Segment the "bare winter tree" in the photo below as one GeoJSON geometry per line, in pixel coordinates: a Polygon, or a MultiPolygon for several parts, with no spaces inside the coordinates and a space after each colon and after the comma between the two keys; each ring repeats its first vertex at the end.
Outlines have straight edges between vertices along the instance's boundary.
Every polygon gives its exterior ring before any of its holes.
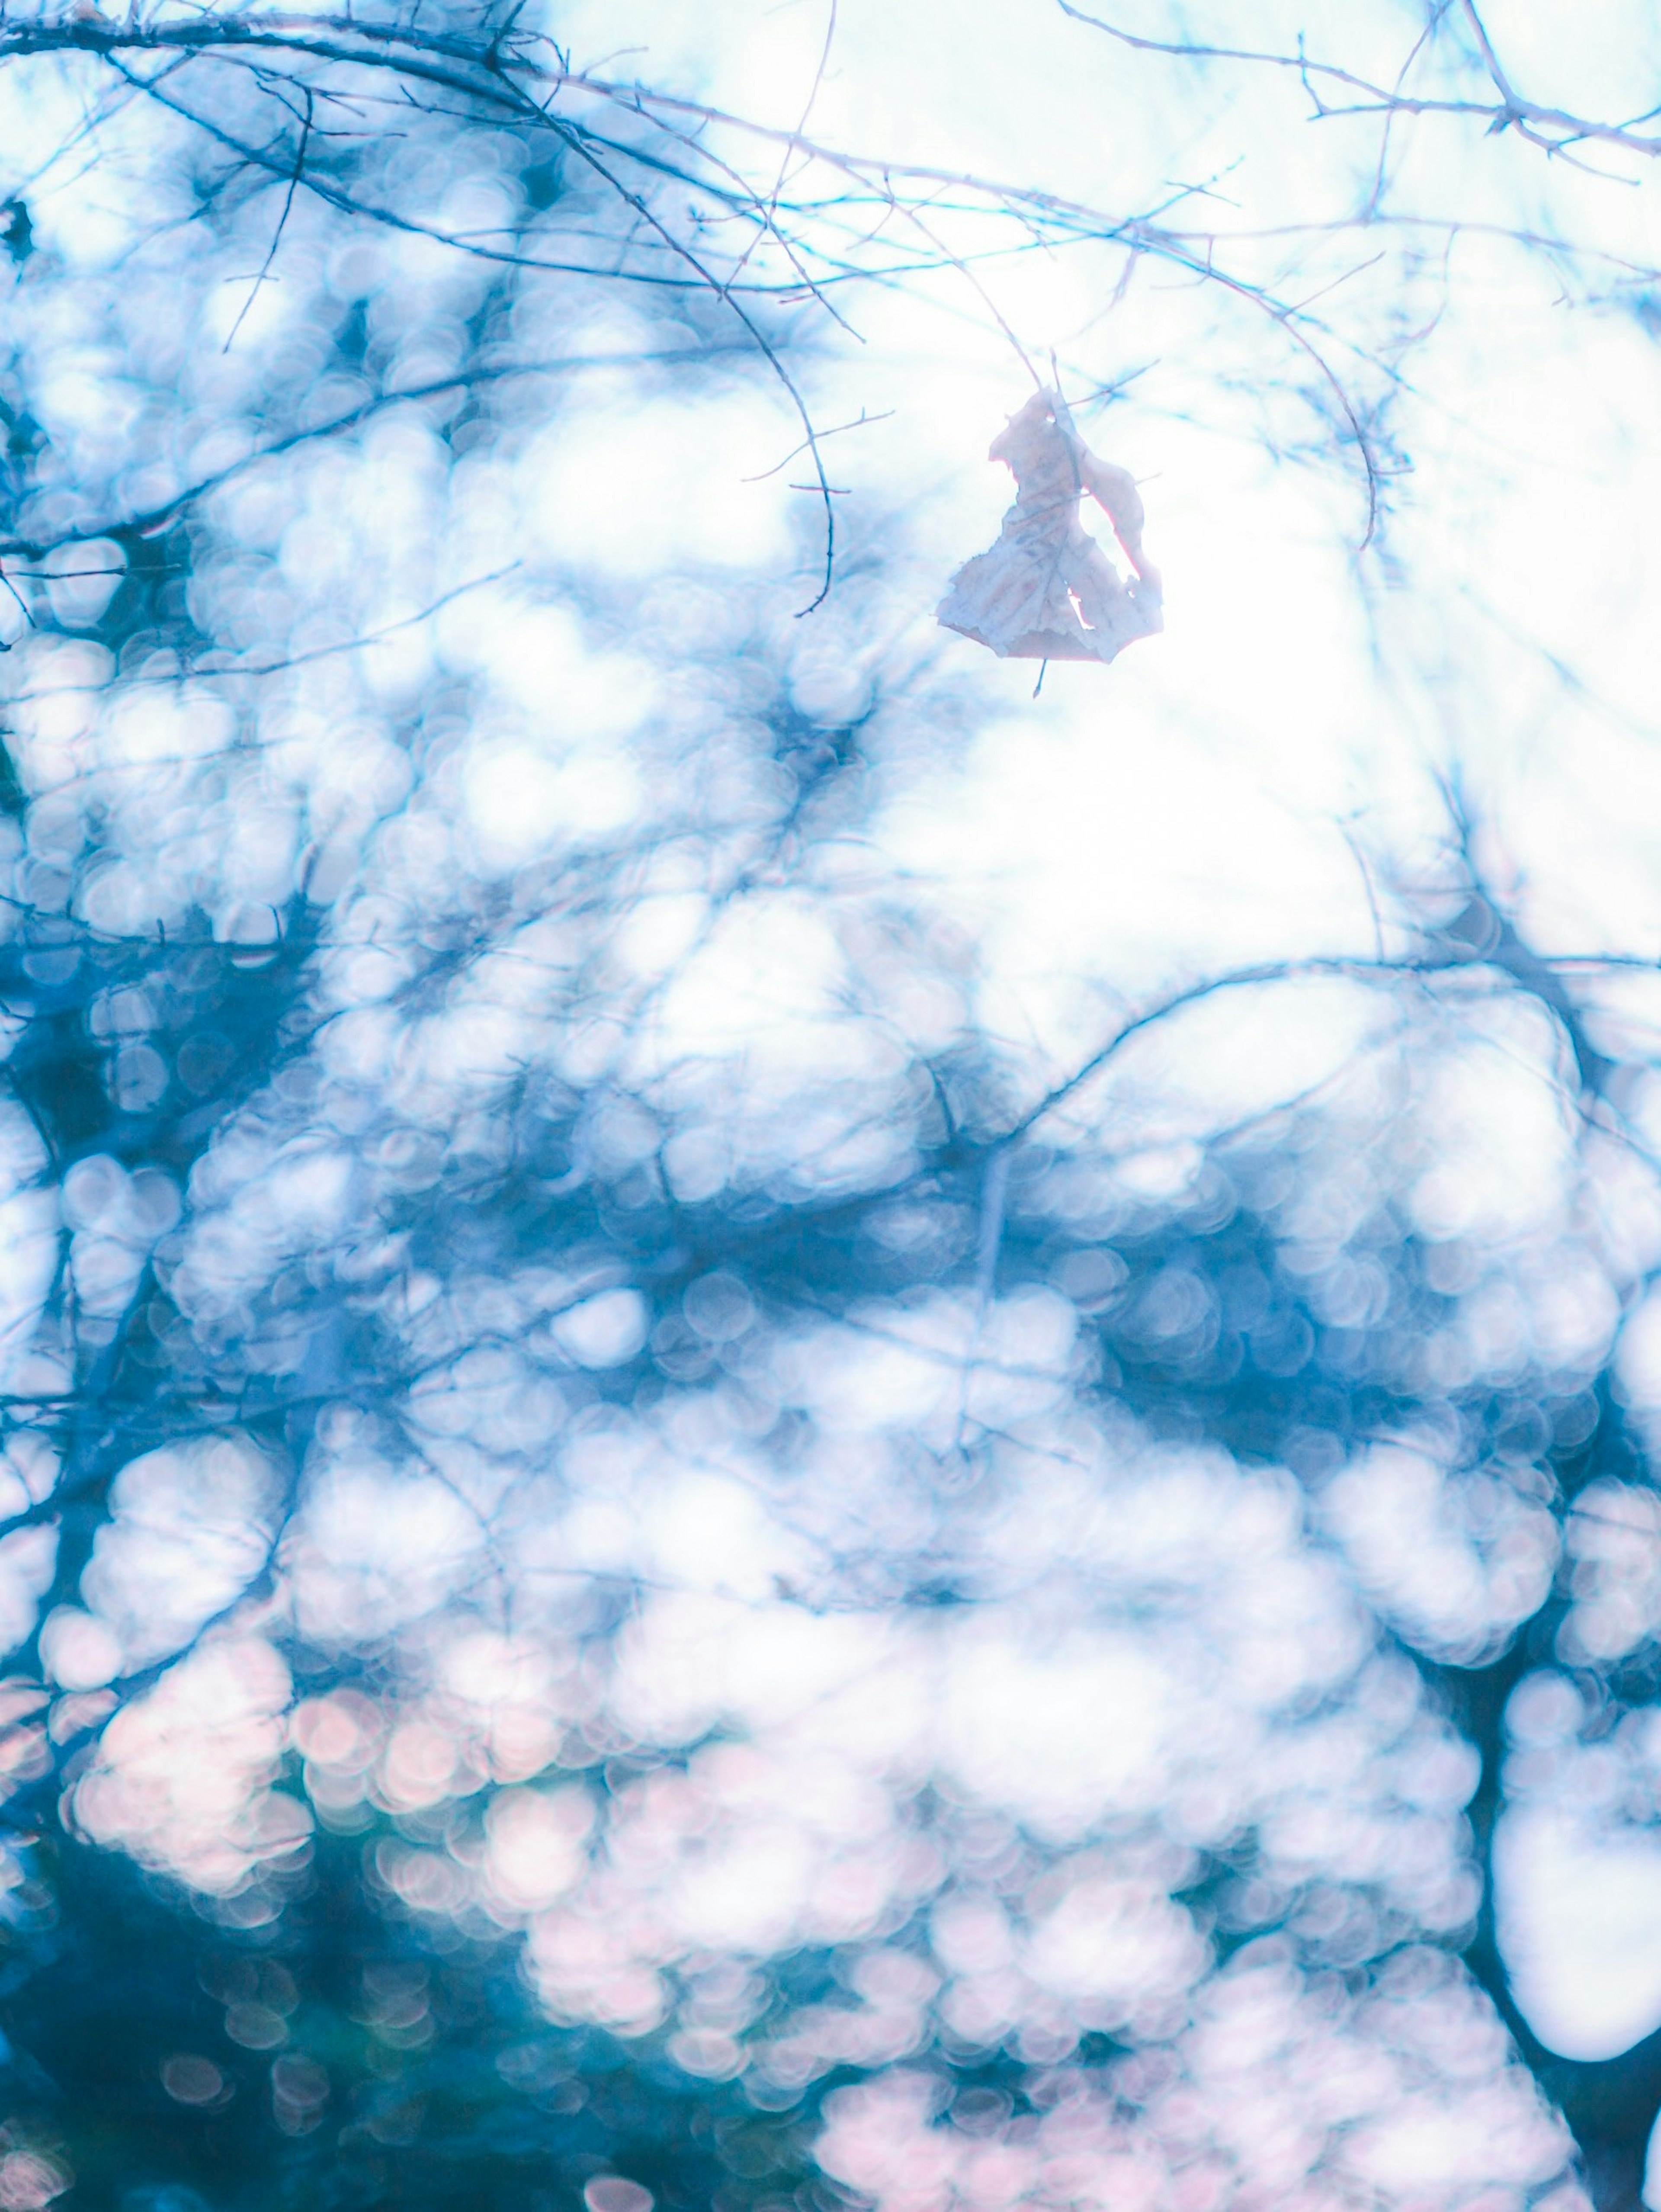
{"type": "Polygon", "coordinates": [[[895,814],[1009,705],[993,666],[931,623],[944,580],[910,358],[924,329],[1008,370],[1008,413],[1058,387],[1105,446],[1160,424],[1301,487],[1383,695],[1428,667],[1410,713],[1458,719],[1500,651],[1561,699],[1585,689],[1545,629],[1519,643],[1470,581],[1468,664],[1432,629],[1449,562],[1426,521],[1487,449],[1446,398],[1499,266],[1641,335],[1658,277],[1634,240],[1651,119],[1580,117],[1527,94],[1475,7],[1369,8],[1332,53],[1177,35],[1172,11],[1053,20],[1149,171],[1118,206],[821,137],[836,45],[782,123],[580,58],[556,23],[423,3],[332,16],[166,7],[0,17],[5,210],[5,1164],[8,2089],[0,2202],[187,2212],[199,2203],[817,2204],[1635,2204],[1660,2091],[1654,2014],[1608,2057],[1553,2025],[1524,1875],[1545,1849],[1631,1844],[1656,1818],[1661,1551],[1646,1353],[1660,1249],[1650,952],[1567,930],[1520,867],[1476,742],[1432,747],[1331,828],[1354,910],[1293,946],[1119,972],[1079,949],[1062,1019],[1020,1012],[966,902],[896,852],[895,814]],[[1217,112],[1252,100],[1262,146],[1296,125],[1343,152],[1272,207],[1211,161],[1217,112]],[[1061,336],[1024,303],[1032,271],[1060,269],[1085,305],[1061,336]]]}

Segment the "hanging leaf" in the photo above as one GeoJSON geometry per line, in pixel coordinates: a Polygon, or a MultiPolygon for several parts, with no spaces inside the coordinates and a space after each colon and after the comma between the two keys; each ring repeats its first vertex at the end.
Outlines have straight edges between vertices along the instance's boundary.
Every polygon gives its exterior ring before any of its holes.
{"type": "Polygon", "coordinates": [[[1161,576],[1142,550],[1143,509],[1134,480],[1125,471],[1100,459],[1082,442],[1058,392],[1038,392],[1010,420],[990,448],[989,459],[1007,464],[1016,480],[1016,501],[1005,514],[997,544],[958,568],[936,614],[941,623],[986,646],[1001,657],[1112,660],[1126,644],[1163,629],[1161,576]],[[1106,512],[1131,571],[1125,578],[1083,527],[1077,509],[1087,493],[1106,512]]]}

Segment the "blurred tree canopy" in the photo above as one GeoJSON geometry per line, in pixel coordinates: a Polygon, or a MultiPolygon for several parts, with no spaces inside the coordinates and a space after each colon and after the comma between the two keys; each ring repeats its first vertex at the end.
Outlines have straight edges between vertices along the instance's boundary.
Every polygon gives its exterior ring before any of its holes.
{"type": "Polygon", "coordinates": [[[575,54],[555,9],[414,3],[299,15],[159,4],[0,13],[3,1108],[0,1111],[4,1772],[2,2208],[505,2205],[603,2212],[1250,2206],[1629,2207],[1661,2095],[1661,1994],[1618,2051],[1548,2031],[1506,1864],[1648,1830],[1661,1804],[1656,960],[1541,923],[1458,738],[1423,763],[1417,811],[1384,792],[1339,824],[1361,914],[1282,949],[1119,975],[1083,943],[1044,1003],[1017,1010],[972,912],[896,849],[892,822],[1013,700],[926,621],[945,571],[917,473],[918,331],[963,330],[1020,397],[1052,375],[1146,453],[1186,424],[1297,483],[1388,667],[1436,594],[1409,470],[1430,448],[1448,332],[1489,316],[1499,268],[1648,347],[1661,281],[1640,250],[1655,126],[1519,89],[1498,28],[1446,0],[1356,9],[1327,55],[1151,4],[1124,25],[1064,5],[1054,23],[1117,128],[1264,94],[1346,149],[1266,212],[1161,143],[1114,206],[816,135],[831,43],[785,121],[575,54]],[[1023,285],[1064,263],[1090,313],[1046,361],[1023,285]]]}

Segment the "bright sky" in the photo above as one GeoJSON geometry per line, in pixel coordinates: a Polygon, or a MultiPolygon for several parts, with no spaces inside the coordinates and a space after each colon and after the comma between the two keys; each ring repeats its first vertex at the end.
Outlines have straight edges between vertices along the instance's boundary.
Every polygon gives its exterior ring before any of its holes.
{"type": "MultiPolygon", "coordinates": [[[[1009,969],[1034,979],[1076,963],[1083,942],[1119,980],[1368,939],[1367,903],[1340,820],[1372,851],[1406,862],[1441,817],[1429,771],[1462,764],[1476,802],[1495,818],[1540,931],[1559,945],[1637,947],[1661,939],[1661,775],[1642,609],[1654,599],[1661,507],[1661,403],[1649,340],[1628,315],[1567,313],[1549,265],[1478,234],[1459,240],[1440,331],[1410,361],[1402,428],[1412,471],[1391,487],[1399,514],[1382,560],[1352,565],[1363,504],[1353,477],[1265,460],[1246,400],[1206,388],[1208,373],[1290,381],[1309,367],[1265,320],[1149,264],[1117,303],[1100,292],[1101,264],[1044,255],[992,266],[981,281],[1040,365],[1055,345],[1073,388],[1152,364],[1091,435],[1145,481],[1149,544],[1167,575],[1167,635],[1112,667],[1055,665],[1034,703],[1031,668],[948,644],[997,711],[967,761],[907,791],[888,825],[894,853],[993,897],[994,933],[1009,969]],[[1547,655],[1569,663],[1588,691],[1567,691],[1547,655]]],[[[1355,205],[1356,175],[1378,151],[1374,123],[1309,123],[1286,79],[1131,57],[1044,0],[1022,0],[977,18],[948,0],[843,0],[809,128],[829,143],[1037,183],[1110,211],[1149,205],[1225,170],[1219,228],[1320,219],[1355,205]]],[[[886,502],[908,495],[917,536],[935,562],[896,657],[926,635],[931,585],[994,536],[1009,482],[981,457],[1030,382],[965,280],[934,283],[931,305],[863,293],[852,310],[866,345],[846,348],[828,380],[827,419],[894,411],[835,447],[838,480],[886,502]]],[[[561,33],[579,60],[626,49],[610,73],[688,82],[717,103],[783,125],[800,118],[824,45],[823,5],[629,6],[561,9],[561,33]]],[[[1533,220],[1548,198],[1559,222],[1616,250],[1640,246],[1652,196],[1543,167],[1543,159],[1453,124],[1422,130],[1405,163],[1407,201],[1436,215],[1533,220]]],[[[1647,9],[1623,9],[1590,41],[1555,9],[1502,8],[1497,21],[1541,87],[1619,89],[1647,9]]],[[[741,484],[737,423],[660,518],[678,538],[692,517],[754,552],[761,501],[741,484]]],[[[1381,7],[1343,16],[1344,62],[1400,58],[1409,11],[1381,7]]],[[[1296,33],[1294,9],[1202,9],[1194,21],[1267,46],[1296,33]]],[[[1363,331],[1383,313],[1365,267],[1349,280],[1363,331]]],[[[1379,246],[1367,240],[1337,266],[1365,264],[1379,246]]]]}

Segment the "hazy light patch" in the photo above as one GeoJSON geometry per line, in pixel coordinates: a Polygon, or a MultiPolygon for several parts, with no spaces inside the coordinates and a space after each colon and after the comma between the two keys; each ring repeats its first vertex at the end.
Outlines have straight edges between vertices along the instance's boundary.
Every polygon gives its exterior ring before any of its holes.
{"type": "MultiPolygon", "coordinates": [[[[1413,2190],[1417,2203],[1449,2210],[1496,2184],[1504,2204],[1562,2171],[1569,2144],[1520,2066],[1510,2063],[1471,1987],[1428,1953],[1400,1954],[1381,1993],[1369,1999],[1335,2001],[1285,1966],[1243,1961],[1205,1989],[1194,2025],[1149,2065],[1132,2063],[1114,2086],[1137,2097],[1133,2117],[1082,2079],[1028,2121],[961,2099],[949,2116],[938,2075],[896,2069],[831,2094],[815,2151],[825,2169],[884,2212],[945,2212],[949,2205],[1001,2209],[1021,2202],[1086,2202],[1151,2211],[1201,2176],[1221,2193],[1276,2197],[1321,2186],[1336,2168],[1353,2188],[1413,2190]],[[1465,2064],[1449,2068],[1448,2054],[1464,2051],[1465,2064]]],[[[1067,2046],[1064,2029],[1047,2036],[1035,2021],[1025,2055],[1035,2061],[1067,2046]]]]}
{"type": "Polygon", "coordinates": [[[1517,1011],[1517,1035],[1504,1036],[1504,1008],[1500,1037],[1470,1039],[1436,1072],[1426,1103],[1439,1133],[1434,1161],[1419,1179],[1411,1199],[1415,1216],[1428,1237],[1499,1240],[1545,1225],[1561,1206],[1574,1169],[1570,1136],[1558,1097],[1537,1054],[1556,1047],[1543,1018],[1532,1008],[1517,1011]]]}
{"type": "Polygon", "coordinates": [[[472,1577],[485,1537],[476,1516],[453,1491],[433,1479],[365,1464],[345,1463],[309,1475],[300,1513],[284,1540],[282,1557],[304,1632],[331,1644],[385,1632],[439,1607],[472,1577]]]}
{"type": "Polygon", "coordinates": [[[309,1139],[265,1155],[232,1132],[193,1170],[191,1194],[197,1209],[167,1287],[183,1311],[209,1317],[239,1309],[251,1283],[265,1279],[283,1255],[324,1243],[342,1219],[357,1173],[351,1156],[325,1141],[309,1139]]]}
{"type": "Polygon", "coordinates": [[[991,1625],[949,1645],[954,1662],[943,1680],[940,1756],[960,1788],[1012,1813],[1052,1841],[1076,1839],[1111,1814],[1150,1808],[1168,1784],[1175,1719],[1171,1676],[1146,1648],[1123,1638],[1076,1636],[1057,1651],[1047,1651],[991,1625]]]}
{"type": "Polygon", "coordinates": [[[470,594],[445,611],[436,624],[448,665],[477,671],[497,696],[512,705],[536,730],[568,743],[615,739],[636,727],[652,709],[661,680],[651,662],[644,658],[618,651],[597,651],[587,644],[577,617],[564,605],[527,602],[500,586],[470,594]]]}
{"type": "Polygon", "coordinates": [[[58,1547],[58,1530],[44,1525],[21,1529],[0,1536],[0,1654],[9,1653],[24,1642],[34,1629],[41,1600],[52,1586],[58,1547]]]}
{"type": "MultiPolygon", "coordinates": [[[[658,1097],[676,1125],[662,1150],[664,1171],[676,1194],[694,1202],[730,1184],[752,1187],[774,1182],[785,1188],[834,1193],[899,1180],[913,1153],[904,1090],[905,1063],[891,1044],[867,1025],[843,1019],[813,1019],[787,1007],[742,1034],[722,1015],[719,1057],[693,1056],[667,1069],[658,1097]]],[[[653,1039],[642,1057],[651,1067],[661,1064],[666,1040],[653,1039]]]]}
{"type": "Polygon", "coordinates": [[[75,1823],[92,1839],[107,1847],[124,1848],[145,1864],[170,1871],[200,1890],[223,1896],[238,1889],[270,1859],[287,1857],[303,1844],[312,1827],[309,1812],[298,1800],[270,1789],[283,1743],[282,1717],[290,1698],[288,1669],[272,1646],[256,1638],[214,1642],[180,1662],[146,1697],[119,1710],[104,1729],[94,1764],[73,1788],[75,1823]]]}
{"type": "Polygon", "coordinates": [[[61,1470],[61,1455],[47,1438],[25,1430],[17,1430],[6,1440],[3,1453],[0,1453],[0,1522],[22,1513],[47,1497],[55,1486],[61,1470]]]}
{"type": "Polygon", "coordinates": [[[561,840],[579,842],[618,830],[634,816],[641,799],[640,783],[632,765],[617,753],[600,749],[579,749],[555,757],[530,745],[510,741],[479,749],[466,770],[466,802],[482,862],[488,872],[511,872],[546,847],[561,840]]]}
{"type": "MultiPolygon", "coordinates": [[[[742,1720],[751,1729],[801,1731],[815,1741],[830,1721],[828,1741],[840,1741],[851,1753],[882,1758],[883,1732],[846,1740],[834,1720],[837,1703],[887,1677],[898,1710],[914,1709],[912,1643],[880,1619],[865,1614],[816,1615],[785,1602],[749,1604],[726,1597],[690,1592],[652,1596],[620,1640],[609,1702],[622,1724],[642,1741],[689,1741],[724,1717],[742,1720]]],[[[867,1700],[859,1698],[857,1711],[863,1727],[867,1700]]]]}
{"type": "Polygon", "coordinates": [[[756,1599],[772,1591],[779,1577],[796,1566],[797,1547],[770,1520],[761,1499],[741,1481],[712,1472],[689,1472],[664,1486],[652,1502],[647,1537],[659,1576],[672,1576],[686,1588],[729,1590],[756,1599]]]}
{"type": "Polygon", "coordinates": [[[1652,1488],[1604,1479],[1587,1485],[1576,1497],[1567,1529],[1567,1548],[1573,1565],[1570,1584],[1573,1602],[1559,1636],[1559,1656],[1599,1666],[1624,1658],[1661,1631],[1661,1497],[1652,1488]]]}
{"type": "Polygon", "coordinates": [[[1625,1399],[1652,1430],[1661,1426],[1661,1297],[1652,1294],[1637,1304],[1624,1321],[1616,1356],[1616,1374],[1625,1399]]]}
{"type": "Polygon", "coordinates": [[[90,641],[29,638],[17,647],[27,675],[18,687],[24,695],[11,709],[21,751],[20,768],[27,787],[35,791],[51,788],[91,764],[91,736],[100,715],[100,693],[108,683],[114,665],[107,651],[90,641]]]}
{"type": "Polygon", "coordinates": [[[123,1671],[124,1656],[119,1638],[109,1624],[78,1607],[55,1607],[41,1627],[39,1641],[43,1664],[51,1679],[66,1691],[79,1692],[100,1688],[115,1680],[123,1671]]]}
{"type": "Polygon", "coordinates": [[[1495,1850],[1500,1939],[1513,1990],[1534,2032],[1549,2048],[1568,2058],[1591,2062],[1617,2056],[1661,2027],[1661,1850],[1647,1840],[1618,1841],[1589,1829],[1571,1813],[1534,1804],[1506,1812],[1500,1824],[1495,1850]]]}
{"type": "Polygon", "coordinates": [[[1454,1472],[1408,1445],[1380,1445],[1369,1451],[1328,1486],[1322,1500],[1323,1517],[1345,1548],[1361,1585],[1412,1643],[1464,1664],[1479,1664],[1497,1652],[1517,1624],[1536,1612],[1550,1586],[1559,1549],[1558,1523],[1547,1505],[1522,1494],[1502,1475],[1454,1472]]]}
{"type": "Polygon", "coordinates": [[[106,758],[122,763],[160,763],[200,758],[223,750],[231,739],[234,722],[226,702],[202,687],[181,687],[177,691],[131,690],[112,698],[105,711],[103,736],[106,758]]]}
{"type": "Polygon", "coordinates": [[[92,628],[96,625],[121,582],[125,568],[125,555],[114,540],[94,538],[53,550],[45,563],[51,580],[46,587],[54,618],[69,628],[92,628]]]}
{"type": "MultiPolygon", "coordinates": [[[[523,1064],[536,1029],[534,1017],[509,1002],[491,1004],[483,989],[454,991],[441,1013],[410,1021],[401,1030],[388,1024],[397,1040],[401,1073],[411,1092],[425,1083],[432,1106],[440,1116],[470,1092],[488,1094],[523,1064]]],[[[477,975],[475,986],[484,986],[487,979],[477,975]]]]}
{"type": "Polygon", "coordinates": [[[672,1963],[716,1950],[758,1954],[809,1942],[845,1942],[869,1931],[895,1898],[938,1881],[939,1856],[895,1827],[887,1796],[860,1771],[821,1756],[733,1743],[698,1750],[683,1771],[659,1770],[615,1796],[603,1851],[586,1887],[532,1925],[527,1952],[543,2004],[558,2018],[597,2020],[637,2034],[663,2019],[670,2002],[663,1970],[672,1963]]]}
{"type": "Polygon", "coordinates": [[[0,1371],[10,1371],[24,1356],[51,1285],[58,1250],[58,1208],[50,1189],[5,1187],[4,1165],[0,1164],[0,1371]]]}
{"type": "Polygon", "coordinates": [[[544,1909],[579,1881],[587,1865],[586,1842],[595,1818],[593,1804],[583,1790],[569,1787],[549,1791],[520,1789],[501,1791],[492,1802],[487,1820],[488,1851],[485,1880],[506,1917],[515,1917],[544,1909]]]}
{"type": "MultiPolygon", "coordinates": [[[[1216,991],[1127,1041],[1106,1069],[1062,1102],[1040,1124],[1045,1134],[1074,1131],[1086,1142],[1107,1137],[1116,1150],[1203,1139],[1327,1085],[1340,1094],[1355,1090],[1371,1047],[1386,1041],[1398,1018],[1388,1000],[1358,980],[1294,974],[1288,979],[1216,991]]],[[[1103,1043],[1115,1034],[1113,1013],[1080,995],[1059,1043],[1076,1051],[1088,1023],[1103,1043]]]]}
{"type": "Polygon", "coordinates": [[[672,985],[664,999],[661,1050],[670,1058],[685,1052],[694,1039],[700,1053],[732,1052],[748,1045],[788,1066],[791,1046],[798,1060],[834,1058],[838,1046],[813,1030],[834,1013],[837,986],[845,979],[845,961],[826,917],[799,896],[749,897],[732,907],[672,985]]]}
{"type": "Polygon", "coordinates": [[[551,1324],[552,1332],[562,1348],[580,1365],[596,1370],[623,1364],[636,1354],[645,1342],[648,1324],[646,1304],[637,1291],[623,1289],[604,1291],[576,1304],[557,1316],[551,1324]]]}
{"type": "Polygon", "coordinates": [[[1172,2001],[1197,1980],[1209,1964],[1209,1949],[1188,1913],[1167,1897],[1163,1885],[1127,1877],[1106,1858],[1094,1863],[1086,1859],[1058,1868],[1045,1886],[1049,1894],[1028,1899],[1029,1909],[1037,1908],[1022,1964],[1035,1984],[1068,2003],[1082,2028],[1122,2028],[1133,2022],[1143,2033],[1170,2024],[1172,2001]]]}
{"type": "Polygon", "coordinates": [[[803,472],[791,466],[753,483],[802,440],[801,425],[754,390],[694,404],[664,398],[633,403],[627,410],[588,410],[530,447],[521,464],[520,480],[527,520],[545,556],[615,576],[646,576],[678,565],[738,569],[778,563],[789,556],[791,507],[807,495],[791,491],[786,480],[803,472]]]}
{"type": "Polygon", "coordinates": [[[112,1519],[95,1539],[93,1559],[81,1577],[87,1606],[116,1634],[126,1669],[146,1664],[179,1649],[249,1585],[267,1561],[282,1501],[276,1469],[252,1447],[233,1437],[160,1450],[128,1463],[112,1486],[112,1519]]]}
{"type": "Polygon", "coordinates": [[[151,1170],[133,1176],[114,1159],[100,1153],[76,1161],[64,1177],[61,1201],[65,1219],[74,1231],[70,1261],[77,1298],[85,1313],[113,1318],[124,1310],[156,1239],[175,1223],[179,1212],[179,1191],[168,1176],[151,1170]]]}
{"type": "MultiPolygon", "coordinates": [[[[978,740],[956,789],[914,784],[881,827],[885,848],[898,865],[946,880],[949,904],[986,917],[975,932],[989,938],[994,981],[985,1010],[995,1024],[1008,999],[1007,1027],[1053,988],[1040,979],[1078,974],[1081,944],[1090,946],[1087,972],[1111,971],[1118,986],[1152,990],[1178,974],[1337,950],[1369,951],[1372,923],[1354,861],[1330,823],[1305,817],[1268,792],[1250,769],[1179,731],[1090,727],[1076,702],[1064,720],[1059,698],[1047,717],[1000,723],[978,740]]],[[[1053,1045],[1070,1054],[1081,1041],[1073,1019],[1053,1045]]],[[[1130,713],[1123,701],[1095,712],[1130,713]]]]}
{"type": "Polygon", "coordinates": [[[474,1630],[458,1636],[445,1651],[439,1666],[443,1691],[465,1726],[477,1735],[490,1771],[503,1782],[518,1782],[549,1765],[566,1720],[583,1701],[584,1692],[573,1680],[574,1654],[568,1649],[536,1638],[474,1630]]]}
{"type": "Polygon", "coordinates": [[[1055,1404],[1068,1378],[1077,1316],[1070,1301],[1039,1286],[1028,1286],[983,1310],[973,1299],[941,1293],[902,1306],[871,1305],[856,1313],[847,1323],[804,1334],[781,1351],[777,1369],[780,1388],[791,1401],[810,1409],[821,1427],[854,1431],[907,1427],[934,1437],[966,1419],[990,1425],[1029,1417],[1055,1404]]]}

